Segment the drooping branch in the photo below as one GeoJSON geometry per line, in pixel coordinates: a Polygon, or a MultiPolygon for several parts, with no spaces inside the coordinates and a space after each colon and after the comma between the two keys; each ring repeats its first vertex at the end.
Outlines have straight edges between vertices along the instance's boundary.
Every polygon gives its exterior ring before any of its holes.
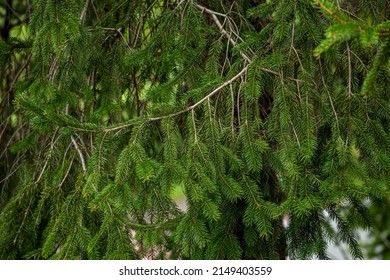
{"type": "Polygon", "coordinates": [[[233,77],[216,88],[204,97],[194,104],[181,111],[173,113],[168,115],[157,117],[150,118],[147,120],[151,122],[177,116],[195,109],[205,101],[217,93],[222,89],[227,86],[231,84],[236,80],[242,76],[247,70],[250,64],[248,64],[238,73],[233,77]]]}
{"type": "Polygon", "coordinates": [[[346,21],[341,18],[335,13],[325,6],[320,0],[316,0],[316,4],[319,8],[327,13],[341,23],[346,23],[344,22],[346,21]]]}
{"type": "Polygon", "coordinates": [[[67,125],[66,127],[77,131],[88,132],[102,132],[106,133],[113,132],[127,128],[135,125],[141,122],[141,123],[152,122],[174,117],[178,116],[184,113],[191,111],[195,109],[205,101],[210,98],[216,94],[221,90],[227,86],[231,84],[246,73],[248,68],[250,64],[248,64],[238,73],[230,79],[226,81],[205,96],[194,104],[180,111],[166,115],[156,117],[144,118],[138,117],[140,118],[132,119],[130,122],[113,127],[109,128],[101,129],[92,129],[77,127],[71,125],[67,125]]]}
{"type": "MultiPolygon", "coordinates": [[[[238,45],[237,44],[237,43],[232,37],[230,33],[226,31],[221,23],[218,18],[217,15],[227,18],[227,15],[212,11],[212,10],[205,8],[205,7],[198,4],[196,6],[203,12],[205,12],[211,15],[213,19],[213,20],[219,29],[222,34],[226,36],[230,43],[234,46],[238,45]]],[[[241,56],[245,61],[250,63],[251,61],[251,59],[242,51],[239,52],[241,56]]]]}

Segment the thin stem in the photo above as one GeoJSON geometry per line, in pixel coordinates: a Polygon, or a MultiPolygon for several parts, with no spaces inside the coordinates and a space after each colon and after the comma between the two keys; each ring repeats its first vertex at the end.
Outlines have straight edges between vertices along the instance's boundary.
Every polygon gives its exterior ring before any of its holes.
{"type": "Polygon", "coordinates": [[[197,132],[195,120],[195,117],[194,110],[191,111],[192,115],[192,119],[194,128],[194,133],[195,143],[198,143],[197,132]]]}
{"type": "Polygon", "coordinates": [[[351,54],[349,46],[349,43],[347,43],[347,47],[348,63],[348,96],[351,97],[353,95],[352,90],[352,71],[351,58],[351,54]]]}
{"type": "Polygon", "coordinates": [[[71,139],[71,140],[77,151],[79,155],[82,166],[83,171],[86,172],[86,166],[85,162],[84,157],[78,145],[73,136],[72,134],[71,139]]]}
{"type": "MultiPolygon", "coordinates": [[[[196,5],[201,11],[209,13],[212,17],[215,23],[218,27],[219,28],[221,33],[226,36],[228,40],[233,46],[237,46],[237,42],[232,38],[231,34],[224,29],[223,26],[219,20],[218,21],[217,15],[224,17],[228,17],[224,14],[223,14],[213,11],[202,6],[198,4],[196,5]]],[[[270,74],[280,77],[280,73],[277,72],[267,68],[261,67],[260,68],[261,70],[270,74]]],[[[241,51],[239,52],[241,56],[246,62],[251,63],[252,59],[247,56],[244,52],[241,51]]],[[[286,77],[284,78],[297,82],[301,82],[299,81],[301,80],[290,77],[286,77]]]]}
{"type": "Polygon", "coordinates": [[[90,0],[86,0],[86,2],[81,14],[79,19],[80,19],[81,22],[83,22],[84,18],[85,20],[86,15],[90,0]]]}
{"type": "Polygon", "coordinates": [[[73,164],[74,158],[74,156],[73,156],[68,168],[67,171],[62,180],[58,186],[59,189],[63,184],[68,176],[71,168],[73,164]]]}

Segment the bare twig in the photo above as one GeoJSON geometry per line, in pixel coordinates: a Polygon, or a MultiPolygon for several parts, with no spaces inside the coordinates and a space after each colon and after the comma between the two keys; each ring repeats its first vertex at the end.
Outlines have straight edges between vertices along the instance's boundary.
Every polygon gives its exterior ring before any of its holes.
{"type": "Polygon", "coordinates": [[[233,77],[230,80],[226,81],[211,92],[196,103],[181,111],[177,112],[168,115],[157,117],[147,119],[151,122],[159,120],[176,116],[195,109],[196,108],[206,100],[211,97],[217,93],[222,89],[227,86],[231,84],[236,80],[242,76],[247,70],[249,66],[250,65],[246,65],[242,70],[233,77]]]}
{"type": "Polygon", "coordinates": [[[71,140],[77,151],[79,155],[82,166],[83,171],[86,172],[86,166],[85,162],[84,157],[78,145],[73,136],[72,134],[71,139],[71,140]]]}
{"type": "MultiPolygon", "coordinates": [[[[246,73],[248,68],[252,61],[244,52],[240,51],[240,54],[243,58],[246,64],[242,70],[229,80],[223,83],[201,99],[196,103],[180,111],[163,116],[153,117],[146,119],[145,123],[150,122],[156,121],[177,116],[187,112],[192,111],[205,101],[217,93],[226,86],[231,85],[235,81],[246,73]]],[[[233,32],[228,32],[224,29],[223,25],[219,20],[217,16],[228,18],[227,15],[213,11],[202,6],[198,4],[196,6],[202,11],[210,14],[223,35],[225,35],[230,43],[234,46],[238,43],[232,38],[231,33],[235,34],[239,39],[239,36],[233,32]]],[[[127,123],[115,127],[103,129],[87,129],[78,127],[74,127],[69,125],[67,127],[77,131],[88,132],[103,132],[107,133],[121,130],[134,125],[134,123],[127,123]]],[[[261,67],[260,69],[265,72],[275,75],[282,79],[286,79],[294,81],[298,84],[301,80],[290,77],[283,77],[280,73],[270,69],[261,67]]],[[[237,97],[239,99],[239,93],[237,97]]]]}
{"type": "Polygon", "coordinates": [[[21,166],[22,165],[17,165],[17,164],[20,160],[22,157],[23,156],[19,156],[14,162],[11,167],[9,172],[6,177],[1,180],[0,183],[1,184],[9,179],[21,166]]]}
{"type": "Polygon", "coordinates": [[[229,88],[230,86],[231,98],[232,105],[231,114],[231,128],[233,135],[234,133],[234,114],[235,112],[234,108],[235,104],[234,99],[234,93],[232,85],[230,83],[229,88]]]}
{"type": "Polygon", "coordinates": [[[74,154],[73,156],[70,163],[65,175],[64,176],[60,183],[59,182],[58,188],[60,188],[63,184],[68,176],[71,168],[73,164],[74,158],[74,154]]]}
{"type": "Polygon", "coordinates": [[[106,31],[112,31],[118,33],[121,37],[125,43],[126,45],[129,49],[133,49],[128,43],[126,39],[121,31],[122,28],[114,29],[116,28],[101,27],[103,28],[99,28],[106,31]]]}
{"type": "Polygon", "coordinates": [[[194,138],[195,143],[198,143],[197,132],[197,130],[195,120],[195,115],[194,110],[191,110],[192,116],[192,120],[194,128],[194,136],[195,140],[194,138]]]}
{"type": "MultiPolygon", "coordinates": [[[[203,103],[204,101],[213,96],[217,93],[222,89],[231,84],[236,80],[246,73],[249,66],[248,64],[238,73],[230,79],[226,81],[212,91],[193,105],[186,108],[180,111],[170,114],[162,116],[157,117],[153,117],[146,119],[144,123],[157,121],[168,118],[174,117],[193,110],[203,103]]],[[[132,123],[128,124],[125,124],[110,128],[104,129],[85,129],[68,125],[67,127],[74,130],[85,132],[105,132],[105,133],[117,131],[135,125],[132,123]]]]}
{"type": "Polygon", "coordinates": [[[98,20],[99,21],[100,21],[100,17],[93,2],[93,0],[91,2],[91,4],[93,9],[95,13],[96,17],[98,20]]]}
{"type": "Polygon", "coordinates": [[[31,196],[28,207],[27,208],[25,211],[23,219],[21,224],[15,236],[14,240],[13,241],[15,245],[17,240],[17,239],[25,222],[27,216],[29,211],[30,211],[30,206],[31,208],[33,197],[35,196],[31,196]]]}
{"type": "Polygon", "coordinates": [[[19,131],[23,129],[26,125],[27,124],[24,124],[22,125],[14,131],[14,132],[9,139],[6,145],[6,147],[2,152],[0,155],[0,157],[1,159],[6,152],[7,152],[9,147],[11,143],[13,138],[17,135],[19,131]]]}
{"type": "MultiPolygon", "coordinates": [[[[215,23],[218,27],[221,33],[226,36],[230,43],[234,46],[238,45],[237,44],[237,43],[232,37],[230,33],[225,30],[223,26],[217,17],[217,15],[221,16],[225,18],[227,17],[225,14],[219,13],[206,8],[207,7],[205,7],[198,4],[196,6],[203,12],[205,12],[211,15],[215,23]]],[[[239,52],[242,58],[247,62],[251,62],[251,59],[243,52],[241,51],[239,52]]]]}
{"type": "Polygon", "coordinates": [[[36,186],[37,185],[41,179],[49,161],[51,156],[54,149],[54,147],[58,139],[58,137],[55,141],[54,139],[57,134],[58,130],[59,131],[58,127],[53,135],[52,139],[50,143],[50,150],[48,156],[47,156],[43,167],[38,177],[35,181],[36,186]]]}
{"type": "Polygon", "coordinates": [[[351,54],[349,46],[349,43],[347,43],[347,47],[348,63],[348,96],[351,97],[353,95],[352,90],[352,71],[351,58],[351,54]]]}
{"type": "Polygon", "coordinates": [[[87,156],[88,159],[90,156],[89,151],[88,153],[88,148],[84,141],[82,137],[79,137],[81,136],[77,134],[77,136],[76,134],[77,138],[80,142],[82,147],[85,152],[85,153],[87,156]]]}
{"type": "MultiPolygon", "coordinates": [[[[217,17],[218,14],[218,16],[227,17],[225,14],[219,13],[211,10],[201,5],[197,4],[196,6],[203,12],[209,13],[212,17],[215,23],[218,27],[219,28],[221,33],[226,36],[228,40],[233,46],[237,46],[237,42],[232,38],[231,34],[224,29],[223,26],[217,17]]],[[[261,70],[270,74],[280,77],[280,73],[277,72],[267,68],[261,67],[260,68],[261,70]]],[[[238,52],[244,60],[249,63],[253,60],[247,56],[243,51],[238,52]]],[[[301,82],[299,81],[301,80],[290,77],[285,77],[286,79],[291,80],[297,82],[301,82]]]]}
{"type": "Polygon", "coordinates": [[[99,147],[98,160],[98,170],[100,173],[101,169],[102,156],[102,152],[105,136],[106,138],[107,133],[107,131],[103,136],[100,143],[99,147]]]}
{"type": "Polygon", "coordinates": [[[142,16],[138,19],[138,25],[137,23],[134,39],[133,44],[133,48],[136,48],[138,40],[140,37],[141,27],[144,22],[144,19],[153,8],[158,2],[158,0],[155,0],[146,10],[142,16]]]}
{"type": "Polygon", "coordinates": [[[79,19],[80,19],[80,20],[82,23],[84,19],[85,19],[88,8],[90,1],[91,0],[86,0],[85,5],[83,9],[79,19]]]}
{"type": "Polygon", "coordinates": [[[8,123],[12,115],[12,114],[7,117],[5,119],[0,125],[0,127],[3,126],[4,122],[5,123],[4,127],[1,133],[0,134],[0,142],[1,140],[3,135],[5,130],[6,130],[8,123]]]}
{"type": "Polygon", "coordinates": [[[337,129],[340,135],[340,133],[339,122],[337,112],[334,106],[332,98],[328,89],[328,87],[325,81],[322,69],[322,64],[320,59],[319,61],[320,65],[320,69],[322,80],[322,82],[329,98],[331,106],[333,113],[335,116],[336,123],[337,129]]]}
{"type": "MultiPolygon", "coordinates": [[[[236,105],[237,103],[237,115],[238,127],[241,127],[241,120],[240,105],[241,101],[240,103],[241,95],[241,87],[238,87],[237,98],[236,105]]],[[[242,77],[241,78],[242,80],[242,77]]]]}

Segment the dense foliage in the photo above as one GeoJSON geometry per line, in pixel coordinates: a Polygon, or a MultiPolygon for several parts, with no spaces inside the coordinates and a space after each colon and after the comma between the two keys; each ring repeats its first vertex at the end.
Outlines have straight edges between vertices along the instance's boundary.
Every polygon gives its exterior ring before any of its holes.
{"type": "Polygon", "coordinates": [[[355,228],[369,228],[371,215],[367,207],[382,209],[389,190],[390,176],[390,126],[389,77],[390,3],[386,0],[371,1],[285,0],[206,1],[176,0],[117,1],[111,0],[41,0],[29,1],[3,0],[0,51],[1,78],[0,207],[0,259],[180,259],[286,259],[327,258],[327,244],[331,241],[347,243],[354,258],[362,258],[362,253],[355,236],[355,228]],[[172,194],[183,190],[186,208],[180,209],[172,194]]]}

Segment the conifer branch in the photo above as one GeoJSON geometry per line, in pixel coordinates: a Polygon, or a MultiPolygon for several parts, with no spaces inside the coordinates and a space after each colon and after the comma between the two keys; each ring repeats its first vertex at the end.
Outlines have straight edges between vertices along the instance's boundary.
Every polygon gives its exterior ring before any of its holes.
{"type": "Polygon", "coordinates": [[[229,88],[230,86],[231,100],[232,105],[231,112],[231,128],[233,135],[234,133],[234,115],[235,111],[234,108],[235,106],[234,93],[232,85],[230,83],[229,88]]]}
{"type": "MultiPolygon", "coordinates": [[[[211,10],[201,5],[197,4],[196,6],[202,11],[209,13],[212,17],[215,23],[218,27],[219,28],[221,33],[227,37],[229,41],[233,46],[237,46],[237,42],[232,38],[231,34],[224,29],[223,26],[219,20],[218,21],[217,15],[225,17],[228,17],[224,14],[222,14],[211,10]]],[[[267,73],[280,77],[280,73],[270,69],[262,67],[260,67],[261,70],[267,73]]],[[[251,63],[252,59],[247,56],[243,51],[239,51],[239,52],[241,56],[246,62],[251,63]]],[[[299,81],[301,80],[290,77],[286,77],[284,78],[297,82],[301,82],[299,81]]]]}
{"type": "Polygon", "coordinates": [[[135,48],[135,46],[132,48],[128,43],[121,30],[124,28],[117,28],[119,29],[111,28],[103,27],[101,28],[100,29],[108,31],[112,31],[118,33],[120,35],[124,42],[127,47],[131,50],[134,48],[135,48]]]}
{"type": "Polygon", "coordinates": [[[84,143],[84,139],[78,134],[76,135],[78,140],[80,141],[81,145],[82,148],[85,153],[87,158],[91,157],[90,156],[89,151],[88,153],[88,148],[85,142],[84,143]]]}
{"type": "Polygon", "coordinates": [[[241,91],[239,87],[237,94],[236,107],[237,105],[237,117],[238,127],[241,127],[241,111],[240,107],[241,97],[241,91]]]}
{"type": "Polygon", "coordinates": [[[107,134],[107,131],[102,137],[101,141],[100,142],[98,153],[98,170],[100,173],[101,169],[102,156],[103,150],[102,152],[103,148],[104,140],[107,134]]]}
{"type": "MultiPolygon", "coordinates": [[[[217,15],[227,18],[228,17],[224,14],[218,13],[206,8],[205,7],[198,4],[196,5],[202,12],[206,12],[211,15],[215,23],[219,29],[221,33],[222,34],[226,36],[231,44],[234,46],[238,45],[237,44],[237,42],[232,38],[231,34],[226,31],[221,23],[217,17],[217,15]]],[[[246,62],[251,62],[251,60],[243,51],[239,51],[240,54],[246,62]]]]}
{"type": "Polygon", "coordinates": [[[337,14],[333,12],[323,4],[321,0],[316,0],[316,5],[318,6],[327,13],[333,17],[338,21],[343,24],[346,23],[345,20],[344,20],[337,15],[337,14]]]}
{"type": "MultiPolygon", "coordinates": [[[[12,137],[9,137],[7,144],[5,146],[6,148],[2,151],[0,155],[0,159],[5,155],[8,150],[8,149],[11,145],[13,138],[17,136],[19,131],[23,129],[25,125],[25,124],[21,126],[15,130],[11,136],[12,137]]],[[[6,128],[5,126],[4,130],[6,128]]]]}
{"type": "Polygon", "coordinates": [[[57,134],[59,130],[58,127],[52,137],[50,144],[50,148],[48,156],[47,156],[43,167],[38,177],[35,181],[35,185],[37,185],[41,179],[46,169],[46,168],[51,156],[54,149],[54,147],[58,139],[58,136],[56,140],[54,140],[54,139],[57,134]]]}
{"type": "Polygon", "coordinates": [[[195,114],[194,110],[191,110],[192,118],[194,133],[194,141],[197,145],[198,142],[197,131],[195,119],[195,114]]]}
{"type": "Polygon", "coordinates": [[[22,156],[18,156],[17,158],[12,165],[9,172],[5,177],[0,180],[0,184],[2,184],[2,183],[7,181],[13,174],[17,172],[20,167],[22,166],[19,162],[22,158],[22,156]]]}
{"type": "Polygon", "coordinates": [[[64,176],[60,183],[58,184],[58,188],[62,188],[61,187],[64,183],[69,174],[70,171],[72,166],[73,166],[74,156],[75,155],[73,155],[70,163],[64,176]]]}
{"type": "Polygon", "coordinates": [[[203,102],[211,97],[217,93],[222,89],[227,86],[231,84],[236,80],[242,76],[247,70],[249,66],[249,64],[248,64],[238,73],[233,77],[227,81],[226,81],[211,92],[194,104],[181,111],[170,114],[164,116],[156,117],[149,118],[148,121],[152,122],[154,121],[163,120],[162,119],[174,117],[190,111],[193,110],[203,103],[203,102]]]}

